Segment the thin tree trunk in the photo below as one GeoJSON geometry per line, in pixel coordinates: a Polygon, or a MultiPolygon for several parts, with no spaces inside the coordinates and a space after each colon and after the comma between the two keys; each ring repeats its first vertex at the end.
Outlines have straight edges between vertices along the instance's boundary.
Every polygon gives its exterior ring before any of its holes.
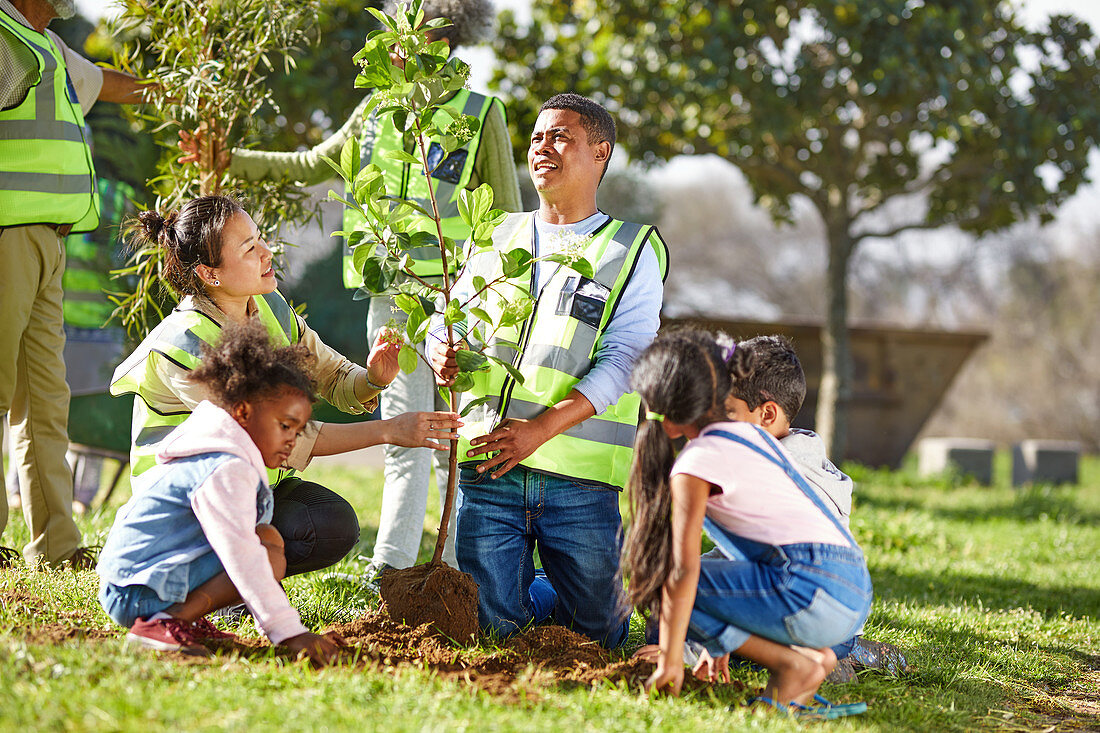
{"type": "Polygon", "coordinates": [[[850,259],[854,246],[849,234],[846,220],[827,225],[829,253],[825,288],[827,305],[826,326],[822,333],[822,373],[815,420],[815,428],[824,441],[830,459],[837,463],[844,459],[847,447],[848,415],[852,394],[853,371],[848,323],[848,298],[847,281],[850,259]]]}

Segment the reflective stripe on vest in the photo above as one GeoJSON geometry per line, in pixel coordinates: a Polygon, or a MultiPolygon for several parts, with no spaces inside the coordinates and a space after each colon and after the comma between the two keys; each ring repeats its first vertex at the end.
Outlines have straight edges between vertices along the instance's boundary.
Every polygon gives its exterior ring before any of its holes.
{"type": "MultiPolygon", "coordinates": [[[[145,387],[155,374],[153,355],[170,361],[188,372],[200,364],[202,344],[214,345],[221,335],[222,325],[198,310],[177,308],[149,334],[137,349],[114,372],[109,392],[114,396],[129,394],[135,395],[132,419],[131,474],[136,477],[154,465],[157,444],[190,415],[191,411],[177,401],[170,403],[157,402],[157,396],[145,387]]],[[[258,318],[263,322],[277,347],[298,343],[300,336],[297,318],[290,306],[277,291],[261,296],[253,296],[258,318]]],[[[290,469],[268,469],[268,477],[271,487],[294,472],[290,469]]]]}
{"type": "Polygon", "coordinates": [[[83,114],[68,76],[63,56],[47,35],[21,25],[0,9],[0,24],[30,49],[37,60],[38,79],[21,103],[10,109],[0,111],[0,226],[15,226],[29,224],[73,224],[73,231],[90,231],[97,226],[99,205],[90,148],[85,139],[83,114]]]}
{"type": "MultiPolygon", "coordinates": [[[[485,349],[499,358],[511,361],[525,377],[520,385],[498,366],[474,375],[474,389],[462,394],[462,407],[485,395],[494,398],[470,411],[460,431],[459,455],[461,464],[477,464],[485,458],[465,459],[471,438],[490,432],[504,417],[532,419],[567,396],[592,366],[601,337],[614,314],[624,290],[645,247],[654,249],[662,276],[667,272],[667,249],[655,228],[611,219],[591,236],[584,250],[585,259],[594,265],[594,277],[589,281],[571,269],[546,262],[542,266],[557,267],[540,294],[531,317],[517,327],[501,328],[485,349]],[[499,338],[522,346],[522,354],[497,342],[499,338]]],[[[640,399],[635,393],[625,393],[615,404],[548,441],[520,464],[538,472],[619,488],[625,485],[633,453],[633,442],[639,415],[640,399]]],[[[521,247],[533,251],[534,214],[511,214],[494,234],[494,251],[473,254],[467,264],[470,276],[480,275],[488,281],[501,277],[499,252],[521,247]]],[[[528,280],[507,280],[482,302],[483,307],[495,321],[515,292],[533,293],[535,281],[533,269],[528,280]]],[[[486,330],[484,324],[473,322],[470,329],[486,330]]]]}
{"type": "MultiPolygon", "coordinates": [[[[481,124],[473,138],[438,164],[433,175],[432,185],[442,221],[443,235],[460,242],[469,237],[469,230],[458,214],[459,192],[469,186],[486,119],[496,99],[465,90],[461,90],[443,105],[470,116],[476,116],[481,124]]],[[[385,158],[385,152],[404,149],[403,138],[392,122],[392,116],[387,114],[364,119],[361,147],[362,165],[375,164],[381,169],[388,194],[415,201],[430,212],[431,206],[426,177],[421,169],[413,173],[413,165],[385,158]]],[[[442,276],[442,266],[437,246],[409,249],[414,271],[419,276],[442,276]]],[[[345,288],[356,288],[362,286],[362,273],[355,270],[351,248],[345,247],[343,270],[345,288]]],[[[344,214],[344,231],[351,231],[366,225],[358,210],[347,208],[344,214]]],[[[419,220],[411,229],[438,234],[434,222],[419,216],[419,220]]],[[[452,262],[451,271],[456,269],[452,262]]]]}

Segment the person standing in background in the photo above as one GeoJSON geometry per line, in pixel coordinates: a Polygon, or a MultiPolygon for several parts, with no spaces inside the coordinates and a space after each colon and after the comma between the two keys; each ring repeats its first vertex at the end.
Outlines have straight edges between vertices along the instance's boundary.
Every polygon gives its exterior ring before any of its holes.
{"type": "MultiPolygon", "coordinates": [[[[66,461],[69,390],[65,382],[62,278],[66,261],[64,239],[72,232],[92,231],[98,224],[100,207],[90,149],[84,130],[84,114],[99,100],[122,103],[141,102],[144,87],[137,79],[118,71],[99,68],[69,49],[47,26],[56,16],[66,20],[75,14],[74,0],[0,0],[0,269],[5,273],[0,293],[0,317],[5,326],[0,332],[0,413],[7,413],[11,428],[12,456],[19,474],[22,509],[32,538],[21,554],[27,562],[86,569],[94,564],[94,553],[80,546],[81,534],[72,518],[73,478],[66,461]]],[[[0,565],[15,562],[20,555],[10,548],[0,548],[0,565]]],[[[8,514],[6,497],[0,497],[0,533],[6,525],[8,514]]]]}

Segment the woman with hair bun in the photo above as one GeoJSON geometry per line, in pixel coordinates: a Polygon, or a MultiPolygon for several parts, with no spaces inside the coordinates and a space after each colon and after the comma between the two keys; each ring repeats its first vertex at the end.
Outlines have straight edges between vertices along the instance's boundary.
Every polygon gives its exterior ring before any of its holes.
{"type": "MultiPolygon", "coordinates": [[[[163,217],[155,211],[141,211],[133,228],[137,242],[156,246],[162,255],[164,279],[182,300],[113,374],[112,395],[134,394],[130,471],[135,478],[153,466],[158,443],[186,419],[207,394],[204,386],[189,379],[202,360],[202,346],[217,343],[224,325],[260,320],[277,346],[300,345],[315,359],[314,377],[318,394],[341,411],[359,415],[374,408],[378,393],[386,388],[399,371],[396,345],[382,332],[371,347],[364,369],[324,344],[277,291],[271,252],[253,221],[238,201],[226,196],[202,196],[163,217]]],[[[318,570],[338,562],[360,538],[355,511],[346,500],[323,486],[294,477],[293,473],[306,467],[313,456],[332,455],[384,443],[446,450],[460,421],[450,412],[413,412],[385,420],[347,424],[309,422],[281,466],[268,472],[275,499],[272,523],[284,540],[288,575],[318,570]]]]}

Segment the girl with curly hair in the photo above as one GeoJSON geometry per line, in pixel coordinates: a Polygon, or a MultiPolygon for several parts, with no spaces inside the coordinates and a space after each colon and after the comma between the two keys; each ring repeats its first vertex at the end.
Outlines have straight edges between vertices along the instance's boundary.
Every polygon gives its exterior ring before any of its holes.
{"type": "Polygon", "coordinates": [[[188,418],[157,444],[157,464],[134,481],[132,498],[119,512],[105,543],[97,569],[101,579],[100,602],[111,618],[128,629],[127,642],[155,650],[207,655],[203,639],[231,637],[205,619],[206,614],[243,600],[270,641],[283,644],[321,665],[336,655],[335,642],[307,631],[279,584],[288,569],[281,535],[270,523],[274,504],[265,469],[278,467],[288,458],[310,417],[314,393],[308,370],[313,356],[301,345],[273,348],[267,330],[257,320],[227,326],[216,346],[203,345],[203,363],[186,377],[189,382],[203,387],[210,398],[199,403],[188,418]]]}

